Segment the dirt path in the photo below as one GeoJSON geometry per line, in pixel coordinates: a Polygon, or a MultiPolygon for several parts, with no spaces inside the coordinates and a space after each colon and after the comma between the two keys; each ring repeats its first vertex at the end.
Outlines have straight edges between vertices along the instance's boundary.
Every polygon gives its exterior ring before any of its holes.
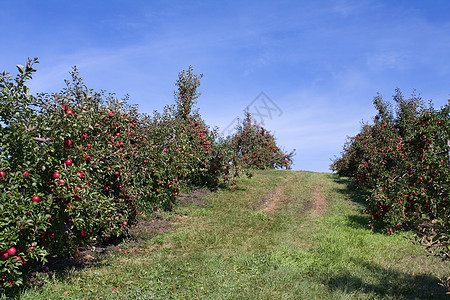
{"type": "Polygon", "coordinates": [[[313,190],[312,193],[312,197],[313,205],[312,207],[314,211],[317,215],[320,215],[324,213],[327,207],[326,198],[322,191],[323,189],[321,185],[316,185],[313,190]]]}
{"type": "MultiPolygon", "coordinates": [[[[287,188],[297,184],[298,179],[293,174],[282,181],[279,186],[265,197],[264,198],[260,205],[260,211],[269,215],[274,214],[277,208],[281,206],[287,199],[291,195],[286,195],[285,190],[287,188]]],[[[327,207],[326,197],[323,192],[323,185],[319,182],[315,182],[312,189],[308,193],[310,197],[304,204],[304,208],[301,212],[301,216],[311,211],[316,215],[322,215],[326,211],[327,207]]]]}
{"type": "Polygon", "coordinates": [[[274,213],[276,209],[277,208],[285,201],[285,197],[282,194],[286,187],[289,181],[289,177],[288,177],[273,191],[265,197],[261,204],[262,210],[262,212],[267,214],[269,215],[274,213]]]}

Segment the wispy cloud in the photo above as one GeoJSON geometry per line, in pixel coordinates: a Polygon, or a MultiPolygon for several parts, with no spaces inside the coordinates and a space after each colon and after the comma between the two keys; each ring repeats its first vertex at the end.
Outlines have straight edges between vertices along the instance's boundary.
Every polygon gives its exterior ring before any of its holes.
{"type": "Polygon", "coordinates": [[[379,71],[389,69],[393,69],[403,71],[407,70],[410,66],[410,60],[411,54],[398,52],[394,51],[388,51],[383,53],[379,53],[369,54],[367,60],[367,66],[375,71],[379,71]]]}

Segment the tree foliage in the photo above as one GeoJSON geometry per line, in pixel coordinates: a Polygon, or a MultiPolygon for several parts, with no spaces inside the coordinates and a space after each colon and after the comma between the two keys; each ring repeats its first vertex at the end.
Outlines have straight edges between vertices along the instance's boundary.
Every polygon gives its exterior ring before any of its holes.
{"type": "Polygon", "coordinates": [[[370,190],[368,213],[372,215],[372,228],[384,228],[388,234],[398,230],[414,230],[418,240],[432,244],[433,252],[449,259],[449,231],[450,203],[449,199],[450,181],[450,103],[436,110],[430,101],[428,106],[414,94],[406,100],[398,89],[394,97],[395,108],[382,100],[381,96],[374,98],[374,105],[378,111],[373,124],[364,124],[359,134],[346,143],[341,157],[335,160],[331,167],[338,175],[353,177],[354,182],[370,190]]]}
{"type": "Polygon", "coordinates": [[[246,168],[264,169],[283,168],[290,169],[292,165],[295,150],[289,153],[283,152],[276,143],[275,137],[267,130],[253,121],[250,114],[246,113],[245,119],[238,125],[236,134],[233,135],[230,139],[231,148],[235,151],[239,161],[246,168]]]}

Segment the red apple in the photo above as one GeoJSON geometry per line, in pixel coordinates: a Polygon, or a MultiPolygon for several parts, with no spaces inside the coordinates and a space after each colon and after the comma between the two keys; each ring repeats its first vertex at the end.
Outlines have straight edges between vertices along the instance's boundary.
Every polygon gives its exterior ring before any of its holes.
{"type": "Polygon", "coordinates": [[[29,172],[25,171],[23,173],[24,178],[25,176],[26,178],[29,174],[29,172]]]}
{"type": "Polygon", "coordinates": [[[112,112],[108,112],[108,116],[112,117],[113,115],[114,117],[114,113],[112,112]]]}
{"type": "Polygon", "coordinates": [[[39,202],[40,201],[40,197],[38,196],[33,196],[32,199],[32,201],[37,202],[39,202]]]}
{"type": "Polygon", "coordinates": [[[1,253],[0,251],[0,260],[4,260],[8,258],[8,256],[9,256],[7,252],[2,251],[1,253]]]}
{"type": "Polygon", "coordinates": [[[71,110],[66,110],[66,113],[70,115],[71,114],[74,112],[71,110]]]}
{"type": "Polygon", "coordinates": [[[6,175],[7,174],[3,171],[0,171],[0,175],[1,177],[5,177],[6,175]]]}
{"type": "Polygon", "coordinates": [[[7,250],[8,255],[12,256],[16,254],[16,248],[12,247],[11,248],[7,250]]]}
{"type": "Polygon", "coordinates": [[[71,166],[72,164],[72,160],[68,159],[65,161],[65,163],[67,166],[71,166]]]}
{"type": "Polygon", "coordinates": [[[70,139],[66,139],[64,142],[64,146],[66,147],[70,147],[72,145],[72,141],[70,139]]]}
{"type": "Polygon", "coordinates": [[[60,173],[56,172],[54,172],[53,177],[54,179],[58,179],[60,177],[60,173]]]}

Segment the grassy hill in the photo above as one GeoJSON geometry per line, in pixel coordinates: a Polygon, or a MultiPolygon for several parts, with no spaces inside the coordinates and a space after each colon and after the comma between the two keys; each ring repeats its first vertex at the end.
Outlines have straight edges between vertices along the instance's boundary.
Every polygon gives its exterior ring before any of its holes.
{"type": "Polygon", "coordinates": [[[181,203],[171,212],[148,217],[148,221],[138,226],[135,239],[123,242],[119,245],[80,254],[87,267],[71,268],[55,273],[38,273],[34,279],[39,285],[23,290],[19,296],[23,299],[276,299],[444,299],[446,290],[440,286],[437,277],[450,276],[448,263],[427,255],[422,249],[400,235],[389,236],[372,232],[368,227],[368,216],[364,214],[364,202],[361,194],[350,188],[350,183],[332,174],[273,170],[255,172],[253,178],[244,178],[239,181],[235,190],[220,190],[205,196],[203,191],[181,198],[181,203]]]}

